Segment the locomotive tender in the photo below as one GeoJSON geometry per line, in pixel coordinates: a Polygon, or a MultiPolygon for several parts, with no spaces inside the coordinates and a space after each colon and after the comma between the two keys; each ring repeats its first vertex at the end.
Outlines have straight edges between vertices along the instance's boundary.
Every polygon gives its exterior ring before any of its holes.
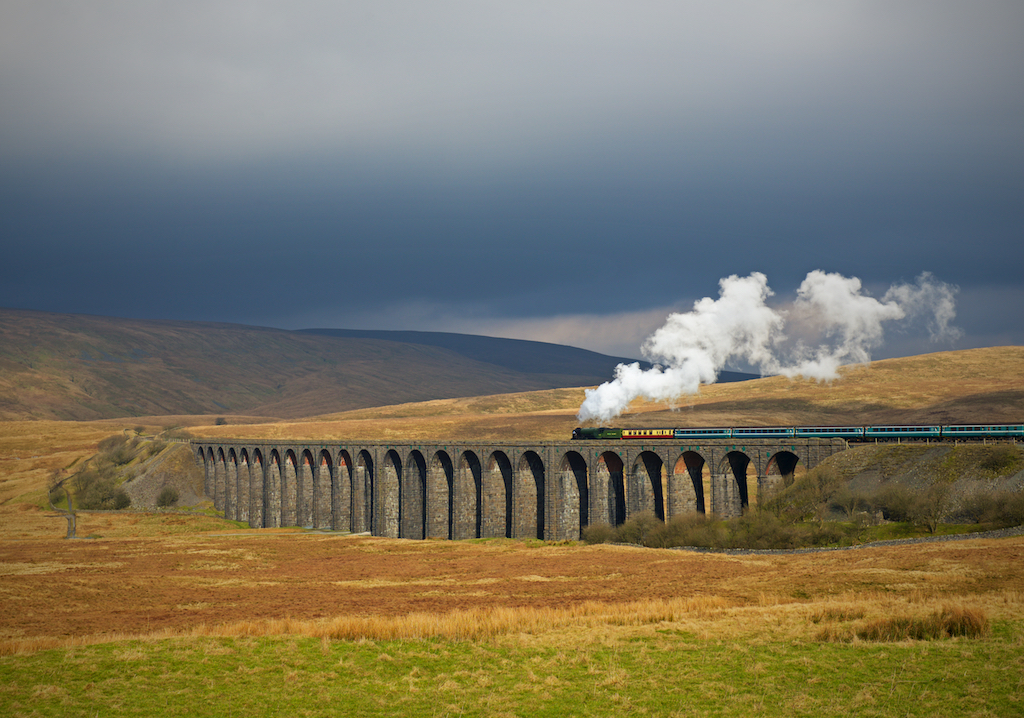
{"type": "Polygon", "coordinates": [[[899,425],[892,424],[869,426],[808,426],[786,427],[705,427],[632,429],[599,427],[573,429],[572,440],[600,440],[611,439],[634,440],[679,439],[840,438],[850,441],[890,441],[909,439],[967,440],[976,439],[1024,439],[1024,424],[916,425],[899,425]]]}

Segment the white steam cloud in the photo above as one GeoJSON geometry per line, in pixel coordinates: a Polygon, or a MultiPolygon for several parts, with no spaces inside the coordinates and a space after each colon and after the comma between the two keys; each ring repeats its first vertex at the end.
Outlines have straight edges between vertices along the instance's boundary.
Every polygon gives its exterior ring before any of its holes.
{"type": "Polygon", "coordinates": [[[644,341],[640,351],[655,366],[646,371],[636,363],[616,366],[615,379],[587,392],[577,417],[582,421],[606,421],[620,414],[638,397],[669,402],[698,391],[701,384],[712,384],[729,360],[743,360],[759,368],[763,375],[799,376],[824,381],[838,378],[838,368],[845,364],[870,362],[870,352],[882,344],[885,322],[923,319],[933,341],[957,338],[961,332],[950,324],[955,317],[955,296],[959,288],[935,280],[928,272],[921,274],[914,284],[893,285],[880,300],[863,294],[860,279],[817,270],[810,272],[797,290],[797,298],[786,311],[770,308],[766,300],[773,295],[764,274],[754,273],[746,277],[731,276],[720,281],[720,298],[697,300],[691,312],[670,314],[664,325],[644,341]]]}

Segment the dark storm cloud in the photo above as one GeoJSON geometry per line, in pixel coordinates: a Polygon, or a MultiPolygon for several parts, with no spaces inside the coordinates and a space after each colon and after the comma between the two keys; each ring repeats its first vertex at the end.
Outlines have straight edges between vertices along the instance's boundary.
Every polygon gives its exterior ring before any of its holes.
{"type": "Polygon", "coordinates": [[[967,344],[996,336],[1024,343],[1021,312],[1001,312],[1009,326],[991,327],[985,303],[1019,298],[1024,194],[1024,54],[1018,37],[1024,14],[1020,3],[628,3],[183,3],[159,4],[11,2],[0,8],[0,234],[10,251],[0,274],[0,305],[120,315],[235,321],[293,327],[317,325],[505,331],[571,343],[614,344],[591,320],[600,314],[613,326],[632,326],[716,292],[719,277],[761,270],[784,296],[813,268],[859,276],[877,294],[926,270],[960,287],[967,344]]]}

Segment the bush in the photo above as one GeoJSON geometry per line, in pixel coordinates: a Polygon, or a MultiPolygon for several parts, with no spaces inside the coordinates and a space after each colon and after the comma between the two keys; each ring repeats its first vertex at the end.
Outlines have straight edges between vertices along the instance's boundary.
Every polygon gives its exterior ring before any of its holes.
{"type": "Polygon", "coordinates": [[[694,513],[674,517],[653,532],[648,540],[651,546],[666,548],[678,546],[690,546],[710,548],[724,547],[727,543],[727,535],[721,523],[700,513],[694,513]]]}
{"type": "Polygon", "coordinates": [[[173,487],[169,486],[165,486],[160,492],[157,498],[156,503],[157,507],[162,508],[167,508],[176,505],[179,499],[179,492],[173,487]]]}
{"type": "Polygon", "coordinates": [[[162,452],[167,446],[166,442],[159,440],[154,440],[149,442],[145,449],[146,453],[146,458],[150,458],[162,452]]]}
{"type": "Polygon", "coordinates": [[[100,452],[97,458],[102,462],[108,462],[117,466],[125,465],[135,458],[135,454],[134,450],[137,446],[139,441],[137,437],[130,440],[123,434],[116,434],[100,441],[98,447],[100,452]]]}
{"type": "Polygon", "coordinates": [[[588,545],[608,543],[612,541],[615,535],[615,529],[608,523],[601,522],[585,526],[580,535],[582,539],[588,545]]]}
{"type": "Polygon", "coordinates": [[[979,464],[980,468],[989,472],[996,477],[1015,473],[1023,463],[1020,452],[1017,447],[1009,444],[1001,444],[992,447],[987,455],[979,464]]]}
{"type": "Polygon", "coordinates": [[[222,425],[227,425],[227,421],[225,417],[218,417],[215,421],[215,425],[221,426],[222,425]]]}
{"type": "Polygon", "coordinates": [[[896,485],[888,485],[879,490],[875,495],[874,502],[882,512],[885,519],[889,521],[906,522],[911,520],[913,498],[909,490],[904,487],[896,485]]]}
{"type": "Polygon", "coordinates": [[[80,508],[98,510],[119,510],[129,507],[131,503],[129,496],[117,483],[116,479],[110,471],[106,470],[102,471],[89,467],[78,474],[73,481],[75,489],[74,493],[76,505],[80,508]]]}
{"type": "Polygon", "coordinates": [[[1024,493],[1003,491],[998,492],[988,491],[981,491],[965,499],[961,508],[961,515],[968,519],[977,523],[992,524],[1001,527],[1017,526],[1024,524],[1024,493]]]}
{"type": "Polygon", "coordinates": [[[772,549],[782,549],[795,548],[800,544],[795,527],[784,522],[768,511],[749,511],[742,516],[730,520],[729,525],[731,532],[729,542],[731,548],[772,549]]]}
{"type": "Polygon", "coordinates": [[[663,527],[664,523],[651,511],[645,511],[634,515],[616,528],[615,537],[616,542],[646,546],[650,545],[649,540],[655,532],[663,527]]]}
{"type": "Polygon", "coordinates": [[[950,487],[943,483],[936,483],[926,488],[914,490],[901,486],[889,485],[875,495],[875,502],[883,512],[884,518],[891,521],[908,522],[925,527],[929,533],[934,533],[938,524],[948,513],[950,487]]]}
{"type": "Polygon", "coordinates": [[[845,487],[837,472],[829,466],[821,465],[811,470],[788,487],[780,491],[763,502],[763,508],[776,516],[791,522],[801,521],[820,516],[835,501],[848,501],[843,494],[845,487]]]}

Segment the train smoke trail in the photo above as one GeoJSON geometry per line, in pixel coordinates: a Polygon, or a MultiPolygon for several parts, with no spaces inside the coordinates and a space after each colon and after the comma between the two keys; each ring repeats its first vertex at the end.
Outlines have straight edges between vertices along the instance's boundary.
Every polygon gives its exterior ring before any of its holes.
{"type": "Polygon", "coordinates": [[[772,309],[766,302],[773,295],[765,275],[756,272],[746,277],[731,276],[720,280],[719,299],[704,298],[695,303],[692,312],[671,314],[664,325],[642,343],[641,353],[656,366],[644,371],[637,363],[617,365],[614,379],[588,391],[577,415],[581,421],[606,421],[622,413],[636,397],[669,402],[698,391],[701,384],[712,384],[729,360],[743,360],[759,368],[763,375],[800,376],[822,381],[838,378],[838,369],[842,364],[870,362],[870,352],[882,343],[885,322],[923,318],[933,340],[956,338],[960,333],[951,323],[955,316],[955,286],[936,281],[928,272],[921,274],[914,284],[893,285],[880,300],[863,294],[860,279],[817,270],[810,272],[800,286],[789,310],[772,309]]]}

